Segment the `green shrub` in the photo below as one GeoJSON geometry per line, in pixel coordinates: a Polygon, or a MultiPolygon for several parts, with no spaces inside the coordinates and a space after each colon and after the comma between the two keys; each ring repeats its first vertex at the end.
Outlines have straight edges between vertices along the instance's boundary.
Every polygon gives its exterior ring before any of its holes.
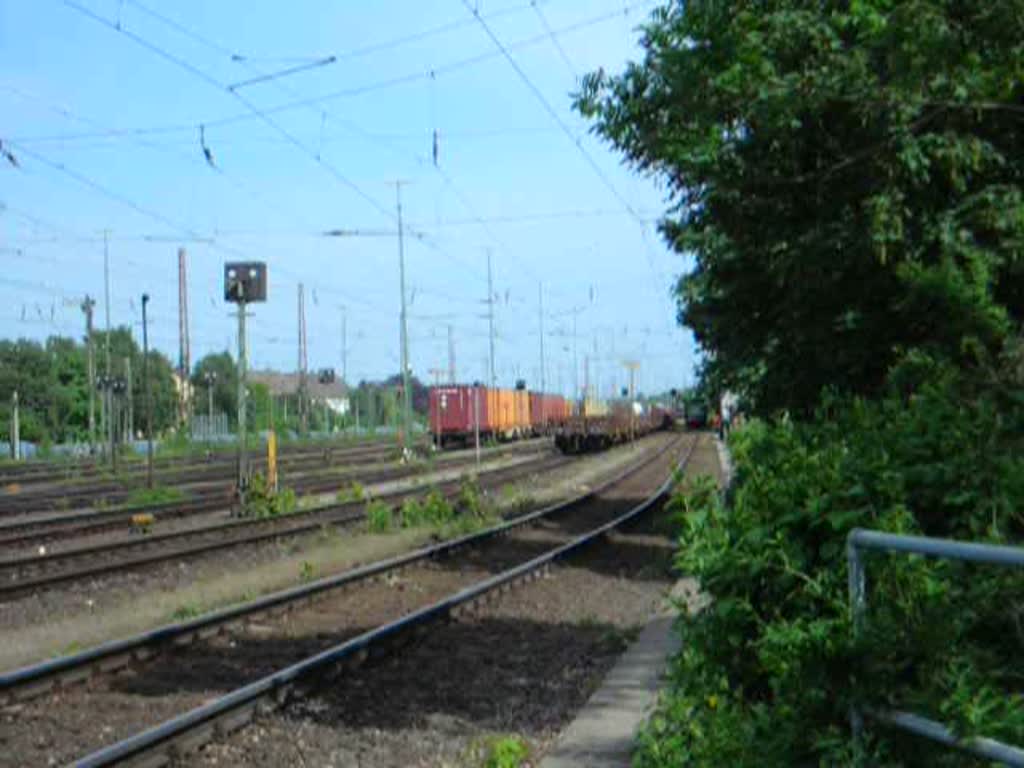
{"type": "Polygon", "coordinates": [[[422,499],[409,498],[402,505],[400,514],[401,526],[407,528],[423,525],[442,525],[451,520],[455,513],[452,506],[440,491],[433,489],[422,499]]]}
{"type": "Polygon", "coordinates": [[[481,518],[489,517],[493,512],[491,506],[484,493],[476,476],[472,475],[463,480],[455,501],[455,509],[457,514],[481,518]]]}
{"type": "Polygon", "coordinates": [[[387,504],[380,500],[371,500],[366,507],[367,528],[370,532],[377,533],[386,533],[391,529],[393,520],[392,510],[387,504]]]}
{"type": "Polygon", "coordinates": [[[367,497],[364,486],[357,481],[353,480],[347,489],[342,489],[338,491],[336,499],[340,503],[359,503],[365,501],[367,497]]]}
{"type": "Polygon", "coordinates": [[[252,478],[247,492],[244,513],[246,517],[262,518],[275,517],[293,513],[297,508],[297,497],[293,489],[286,487],[278,489],[276,493],[269,486],[265,477],[258,472],[252,478]]]}
{"type": "MultiPolygon", "coordinates": [[[[845,538],[853,527],[1001,542],[1019,540],[1024,499],[1024,398],[1006,399],[1001,392],[972,391],[945,370],[932,368],[913,382],[911,397],[896,395],[875,403],[828,399],[813,423],[752,423],[730,439],[737,475],[727,506],[707,481],[676,494],[671,506],[679,527],[678,571],[698,578],[711,603],[697,615],[684,617],[684,647],[674,662],[668,696],[641,736],[635,766],[740,766],[849,765],[852,761],[848,716],[854,702],[908,709],[947,723],[962,735],[980,734],[1024,744],[1024,702],[1013,660],[1020,656],[1019,597],[1024,591],[1024,575],[993,568],[891,555],[868,555],[869,609],[865,636],[854,644],[848,613],[845,538]]],[[[865,758],[872,765],[947,766],[966,765],[964,756],[913,738],[899,737],[868,722],[865,758]]]]}
{"type": "Polygon", "coordinates": [[[524,740],[516,736],[507,736],[493,739],[487,747],[483,764],[483,768],[519,768],[529,759],[530,753],[529,747],[524,740]]]}

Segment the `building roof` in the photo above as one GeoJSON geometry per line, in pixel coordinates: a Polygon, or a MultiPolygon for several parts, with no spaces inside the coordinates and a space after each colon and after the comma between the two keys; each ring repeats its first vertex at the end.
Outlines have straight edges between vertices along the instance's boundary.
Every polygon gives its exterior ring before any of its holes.
{"type": "MultiPolygon", "coordinates": [[[[272,395],[295,395],[298,391],[300,378],[298,372],[284,373],[273,371],[250,371],[248,377],[249,381],[266,385],[272,395]]],[[[307,391],[310,397],[316,399],[341,398],[347,397],[349,388],[338,378],[332,383],[323,383],[319,381],[317,372],[312,371],[307,374],[307,391]]]]}

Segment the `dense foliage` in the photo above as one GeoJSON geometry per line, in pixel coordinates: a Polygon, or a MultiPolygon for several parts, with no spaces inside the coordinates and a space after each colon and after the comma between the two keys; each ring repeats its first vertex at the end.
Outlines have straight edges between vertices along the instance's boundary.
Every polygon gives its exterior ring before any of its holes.
{"type": "Polygon", "coordinates": [[[577,106],[635,166],[666,183],[674,205],[660,224],[670,245],[695,257],[695,268],[679,283],[680,317],[709,354],[708,373],[718,384],[744,392],[761,413],[812,411],[823,385],[855,393],[878,394],[888,370],[906,348],[924,348],[973,366],[978,347],[997,352],[1024,313],[1024,202],[1021,189],[1024,146],[1024,3],[1018,0],[969,3],[956,0],[757,1],[690,0],[659,8],[643,31],[644,60],[614,78],[601,73],[587,77],[577,106]]]}
{"type": "MultiPolygon", "coordinates": [[[[87,346],[83,343],[63,337],[51,337],[43,344],[27,340],[0,340],[0,434],[9,435],[12,394],[18,391],[20,404],[20,432],[23,440],[45,444],[88,439],[89,388],[87,346]]],[[[126,359],[130,365],[136,429],[141,430],[144,423],[142,350],[127,328],[117,328],[110,333],[111,374],[124,376],[126,359]]],[[[149,376],[153,407],[154,430],[160,432],[174,425],[176,417],[176,397],[170,362],[160,352],[149,350],[149,376]]],[[[98,331],[94,336],[97,375],[105,371],[106,334],[98,331]]],[[[100,428],[100,402],[96,398],[96,425],[100,428]]]]}
{"type": "MultiPolygon", "coordinates": [[[[739,473],[728,505],[709,486],[678,497],[680,572],[697,577],[710,604],[681,625],[684,641],[665,702],[643,737],[639,766],[797,766],[851,764],[850,704],[910,709],[949,724],[960,734],[983,734],[1024,745],[1024,704],[1016,661],[1024,644],[1021,573],[896,556],[870,556],[868,633],[853,642],[847,600],[844,539],[853,526],[1019,544],[1024,529],[1024,388],[1019,341],[1024,310],[1024,0],[823,0],[691,0],[666,3],[643,28],[644,59],[617,76],[591,74],[583,84],[577,106],[630,162],[667,185],[671,206],[660,226],[669,244],[695,261],[678,285],[679,320],[691,328],[707,357],[700,390],[707,396],[732,388],[762,420],[735,434],[733,445],[739,473]]],[[[966,765],[966,758],[869,723],[866,765],[966,765]]]]}
{"type": "MultiPolygon", "coordinates": [[[[709,484],[678,497],[674,506],[682,531],[677,565],[681,572],[698,578],[711,603],[681,625],[685,649],[675,662],[670,692],[644,736],[637,766],[748,766],[849,765],[852,761],[848,716],[852,702],[899,706],[950,724],[961,734],[982,734],[1024,744],[1024,708],[1019,671],[1013,666],[1024,642],[1022,592],[1024,574],[985,567],[921,561],[901,556],[868,555],[869,607],[863,643],[854,644],[849,617],[844,542],[853,526],[999,542],[1019,537],[1024,528],[1024,403],[966,388],[953,371],[925,366],[928,378],[908,400],[896,395],[873,402],[829,400],[816,422],[756,422],[734,435],[732,446],[738,474],[729,506],[709,484]]],[[[965,766],[965,757],[868,724],[867,765],[965,766]]]]}

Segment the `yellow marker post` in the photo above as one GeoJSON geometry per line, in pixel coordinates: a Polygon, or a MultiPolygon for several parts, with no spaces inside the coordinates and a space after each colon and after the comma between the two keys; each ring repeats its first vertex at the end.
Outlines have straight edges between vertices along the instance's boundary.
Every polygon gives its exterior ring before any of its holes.
{"type": "Polygon", "coordinates": [[[276,493],[278,486],[277,461],[276,434],[273,430],[269,432],[267,445],[268,457],[268,467],[267,476],[268,486],[272,491],[276,493]]]}

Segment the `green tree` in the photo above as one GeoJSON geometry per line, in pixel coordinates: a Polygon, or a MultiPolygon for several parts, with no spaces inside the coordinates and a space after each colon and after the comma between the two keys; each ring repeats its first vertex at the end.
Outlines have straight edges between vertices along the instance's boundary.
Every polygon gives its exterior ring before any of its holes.
{"type": "Polygon", "coordinates": [[[207,400],[207,386],[204,375],[211,373],[216,376],[213,392],[213,411],[226,413],[230,423],[234,424],[237,420],[237,389],[238,383],[236,363],[228,352],[224,352],[207,355],[197,362],[191,379],[196,398],[196,409],[205,413],[207,400]]]}
{"type": "Polygon", "coordinates": [[[586,77],[576,106],[633,166],[665,182],[673,204],[660,223],[662,234],[674,249],[694,257],[694,267],[678,284],[679,316],[709,354],[705,375],[717,384],[748,392],[759,411],[809,412],[825,385],[856,393],[877,394],[891,365],[909,348],[920,348],[969,368],[1003,346],[1024,311],[1024,205],[1022,201],[1024,14],[1019,0],[967,3],[944,0],[770,1],[695,0],[669,3],[655,12],[642,31],[643,59],[615,77],[600,72],[586,77]]]}

